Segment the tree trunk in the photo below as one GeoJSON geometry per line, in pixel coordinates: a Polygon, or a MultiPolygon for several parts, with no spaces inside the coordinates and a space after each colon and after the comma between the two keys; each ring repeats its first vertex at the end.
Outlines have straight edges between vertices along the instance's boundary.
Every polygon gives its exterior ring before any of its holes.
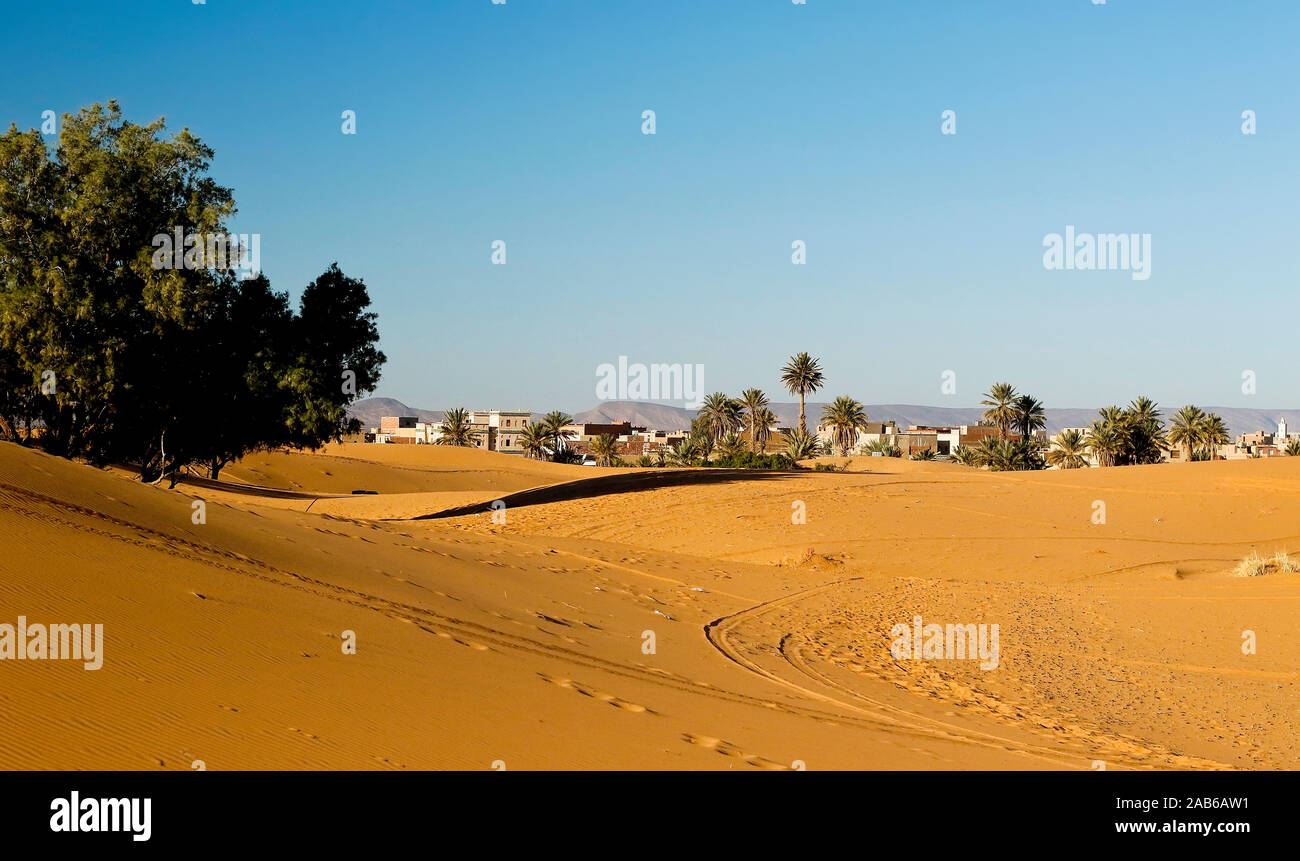
{"type": "Polygon", "coordinates": [[[799,394],[800,402],[800,415],[799,413],[800,428],[806,432],[807,430],[805,412],[805,401],[804,394],[801,390],[799,394]]]}

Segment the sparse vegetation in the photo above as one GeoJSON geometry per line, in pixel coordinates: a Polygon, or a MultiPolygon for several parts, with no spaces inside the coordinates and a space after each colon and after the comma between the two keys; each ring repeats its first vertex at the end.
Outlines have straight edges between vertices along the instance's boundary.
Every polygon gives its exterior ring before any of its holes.
{"type": "Polygon", "coordinates": [[[1278,551],[1270,557],[1261,557],[1256,551],[1252,551],[1251,555],[1242,560],[1233,571],[1235,576],[1244,577],[1261,576],[1280,573],[1293,573],[1300,572],[1300,559],[1292,559],[1286,551],[1278,551]]]}
{"type": "Polygon", "coordinates": [[[821,452],[821,444],[817,437],[801,426],[795,429],[786,435],[786,444],[785,455],[793,461],[797,461],[817,457],[821,452]]]}

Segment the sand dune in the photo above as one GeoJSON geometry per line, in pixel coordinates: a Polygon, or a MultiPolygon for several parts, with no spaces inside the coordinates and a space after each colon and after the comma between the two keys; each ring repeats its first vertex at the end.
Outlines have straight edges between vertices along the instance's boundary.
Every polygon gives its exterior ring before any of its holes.
{"type": "Polygon", "coordinates": [[[2,661],[0,767],[173,769],[368,768],[932,769],[967,768],[1296,768],[1298,760],[1293,720],[1300,643],[1294,634],[1300,574],[1237,579],[1227,571],[1249,551],[1300,550],[1300,459],[992,475],[952,465],[855,458],[848,473],[796,473],[687,483],[426,447],[345,446],[320,453],[261,455],[229,468],[223,478],[310,492],[306,500],[279,500],[183,485],[172,491],[8,445],[0,445],[0,621],[103,623],[103,668],[89,671],[69,661],[2,661]],[[929,623],[999,623],[1001,652],[995,670],[967,660],[894,660],[890,628],[919,614],[929,623]],[[499,513],[401,520],[549,486],[499,513]],[[1242,654],[1243,631],[1255,632],[1258,654],[1242,654]],[[356,632],[357,654],[343,654],[344,631],[356,632]],[[327,498],[363,486],[380,496],[327,498]],[[206,502],[206,523],[192,522],[196,498],[206,502]],[[1100,500],[1106,523],[1092,522],[1100,500]]]}

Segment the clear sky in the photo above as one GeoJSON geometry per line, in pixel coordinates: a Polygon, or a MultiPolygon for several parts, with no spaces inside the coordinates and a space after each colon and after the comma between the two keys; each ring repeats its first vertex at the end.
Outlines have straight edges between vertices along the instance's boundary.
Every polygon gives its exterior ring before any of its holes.
{"type": "Polygon", "coordinates": [[[42,115],[116,97],[131,119],[188,127],[217,150],[211,173],[236,192],[238,230],[262,234],[262,267],[277,288],[296,293],[333,261],[368,283],[389,361],[378,392],[420,407],[586,409],[595,403],[596,366],[610,361],[703,363],[708,391],[758,386],[777,396],[780,364],[802,349],[823,359],[827,398],[846,393],[866,402],[972,406],[991,381],[1007,379],[1053,406],[1096,406],[1147,393],[1165,405],[1300,406],[1296,233],[1300,216],[1299,4],[1291,0],[808,0],[507,0],[249,2],[172,0],[6,3],[0,41],[0,122],[38,128],[42,115]],[[1080,232],[1151,234],[1149,280],[1121,271],[1052,271],[1043,266],[1043,238],[1070,225],[1080,232]],[[506,240],[507,265],[491,264],[491,242],[506,240]],[[1242,395],[1241,373],[1255,370],[1258,394],[1242,395]],[[943,111],[956,111],[956,135],[940,134],[943,111]],[[807,264],[791,264],[792,241],[807,243],[807,264]],[[956,395],[940,394],[943,371],[956,371],[956,395]],[[1257,134],[1242,135],[1242,111],[1256,111],[1257,134]],[[642,111],[656,111],[656,135],[642,135],[642,111]],[[356,111],[356,135],[342,134],[342,111],[356,111]]]}

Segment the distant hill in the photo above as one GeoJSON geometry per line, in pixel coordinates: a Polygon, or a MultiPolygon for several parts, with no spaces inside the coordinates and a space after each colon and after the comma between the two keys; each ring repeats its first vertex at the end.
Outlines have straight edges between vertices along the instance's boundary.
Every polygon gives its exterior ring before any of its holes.
{"type": "MultiPolygon", "coordinates": [[[[696,411],[664,404],[624,401],[607,401],[574,415],[575,422],[614,423],[626,421],[638,426],[662,430],[688,429],[696,411]]],[[[949,426],[977,424],[982,409],[899,404],[866,404],[865,408],[872,421],[895,421],[901,429],[913,425],[949,426]]],[[[1278,418],[1283,416],[1293,428],[1300,431],[1300,409],[1256,409],[1210,406],[1203,409],[1219,413],[1228,425],[1233,436],[1258,430],[1275,431],[1278,418]]],[[[381,416],[416,415],[423,421],[440,421],[444,411],[413,408],[393,398],[374,397],[355,402],[350,411],[365,427],[378,426],[381,416]]],[[[1065,427],[1083,427],[1097,418],[1097,408],[1050,408],[1045,411],[1048,433],[1053,434],[1065,427]]],[[[770,405],[782,426],[794,426],[798,419],[798,402],[783,402],[770,405]]],[[[809,425],[813,427],[821,415],[824,402],[807,402],[806,409],[809,425]]],[[[1162,406],[1162,414],[1166,421],[1178,407],[1162,406]]],[[[533,413],[533,421],[540,419],[542,414],[533,413]]]]}
{"type": "Polygon", "coordinates": [[[384,397],[372,397],[357,401],[349,407],[348,416],[357,418],[365,429],[379,426],[382,416],[416,416],[422,421],[441,421],[444,411],[427,410],[410,407],[396,399],[384,397]]]}

